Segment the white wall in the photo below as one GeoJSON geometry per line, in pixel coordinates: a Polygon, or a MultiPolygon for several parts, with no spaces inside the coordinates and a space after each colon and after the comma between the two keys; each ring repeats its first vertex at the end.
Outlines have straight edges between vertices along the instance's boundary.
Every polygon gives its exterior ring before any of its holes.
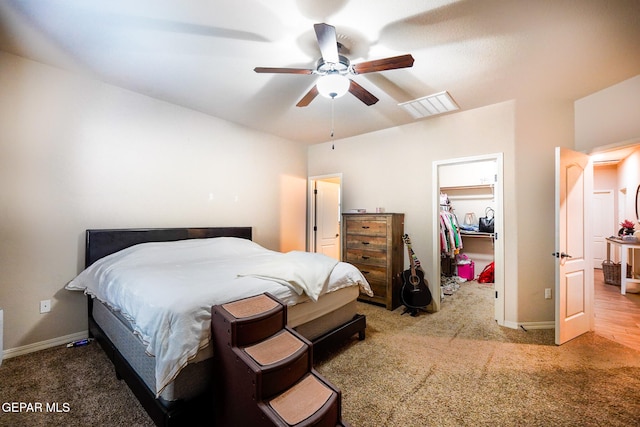
{"type": "MultiPolygon", "coordinates": [[[[334,151],[331,143],[309,146],[309,172],[311,176],[342,172],[343,176],[343,209],[365,208],[372,213],[377,206],[385,207],[386,211],[405,213],[405,232],[411,236],[412,247],[425,268],[431,265],[431,260],[441,255],[432,253],[433,242],[432,217],[438,213],[438,207],[432,205],[432,167],[433,161],[503,152],[505,166],[514,164],[515,102],[507,102],[486,107],[419,121],[408,125],[336,141],[334,151]]],[[[513,167],[505,167],[504,184],[505,198],[513,194],[514,172],[513,167]]],[[[516,239],[509,239],[505,243],[506,263],[516,266],[515,249],[516,239]]],[[[434,277],[434,272],[426,270],[426,277],[429,283],[440,283],[440,277],[434,277]]],[[[510,315],[515,319],[517,310],[515,305],[510,315]]],[[[507,215],[505,222],[512,222],[513,215],[507,215]]],[[[406,267],[409,260],[405,257],[406,267]]]]}
{"type": "Polygon", "coordinates": [[[640,137],[640,75],[634,77],[585,97],[575,102],[575,149],[587,152],[594,148],[636,139],[640,137]]]}
{"type": "Polygon", "coordinates": [[[601,165],[603,166],[594,165],[594,191],[599,190],[609,190],[613,192],[613,217],[614,223],[610,224],[610,228],[615,232],[620,228],[617,221],[618,215],[617,211],[618,205],[618,195],[619,191],[618,178],[618,164],[614,165],[601,165]]]}
{"type": "MultiPolygon", "coordinates": [[[[384,206],[387,212],[405,212],[405,231],[411,235],[413,249],[423,262],[439,254],[432,254],[432,216],[436,211],[432,205],[432,161],[503,152],[505,255],[505,323],[513,326],[522,323],[551,323],[555,317],[553,300],[544,300],[544,288],[554,287],[554,258],[550,255],[554,250],[554,146],[573,146],[573,103],[569,101],[511,101],[473,110],[427,119],[404,126],[337,141],[332,151],[330,142],[309,147],[309,175],[319,175],[343,172],[343,209],[365,208],[371,211],[377,206],[384,206]]],[[[433,272],[427,271],[427,281],[439,283],[433,272]]]]}
{"type": "Polygon", "coordinates": [[[254,226],[254,240],[274,250],[305,249],[306,171],[306,145],[252,131],[212,117],[111,86],[81,78],[59,70],[0,52],[0,225],[0,305],[4,310],[4,351],[80,332],[87,329],[86,304],[82,296],[62,289],[82,268],[84,258],[83,233],[86,228],[193,226],[254,226]],[[39,300],[52,299],[52,311],[48,314],[39,314],[39,300]]]}
{"type": "MultiPolygon", "coordinates": [[[[518,102],[516,114],[516,149],[515,160],[513,164],[515,181],[511,187],[514,191],[510,201],[505,194],[505,206],[512,205],[513,210],[507,212],[514,217],[510,224],[515,225],[514,229],[505,229],[505,238],[517,237],[516,257],[517,261],[516,280],[518,284],[518,296],[512,301],[507,301],[507,310],[516,302],[518,308],[517,318],[520,323],[525,323],[555,320],[555,294],[553,299],[544,299],[544,288],[555,288],[555,259],[552,254],[555,250],[555,147],[573,148],[574,135],[573,122],[574,113],[573,102],[566,100],[531,100],[518,102]]],[[[506,265],[507,273],[512,266],[506,265]]]]}

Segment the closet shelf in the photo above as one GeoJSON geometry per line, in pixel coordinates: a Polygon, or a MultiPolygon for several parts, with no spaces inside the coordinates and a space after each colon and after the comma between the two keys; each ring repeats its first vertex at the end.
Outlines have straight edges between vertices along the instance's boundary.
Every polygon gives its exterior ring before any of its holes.
{"type": "Polygon", "coordinates": [[[464,190],[485,189],[489,189],[493,190],[494,184],[477,184],[479,185],[475,185],[453,186],[446,186],[440,187],[441,192],[442,191],[447,191],[464,190]]]}
{"type": "Polygon", "coordinates": [[[449,200],[478,200],[482,199],[493,200],[495,196],[494,193],[494,184],[481,184],[477,185],[451,186],[440,187],[440,191],[447,194],[449,200]]]}
{"type": "Polygon", "coordinates": [[[461,230],[460,231],[461,236],[465,237],[484,238],[494,238],[494,233],[481,232],[477,232],[461,230]]]}
{"type": "Polygon", "coordinates": [[[486,194],[466,195],[462,195],[448,194],[449,201],[450,200],[475,200],[486,199],[493,200],[495,195],[491,194],[486,194]]]}

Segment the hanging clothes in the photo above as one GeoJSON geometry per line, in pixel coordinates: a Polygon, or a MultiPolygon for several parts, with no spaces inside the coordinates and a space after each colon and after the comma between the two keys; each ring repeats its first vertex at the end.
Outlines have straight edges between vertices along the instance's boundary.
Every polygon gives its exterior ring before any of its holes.
{"type": "Polygon", "coordinates": [[[460,234],[460,228],[456,216],[452,213],[444,210],[440,210],[440,232],[441,250],[442,256],[448,256],[452,258],[459,253],[463,246],[460,234]]]}

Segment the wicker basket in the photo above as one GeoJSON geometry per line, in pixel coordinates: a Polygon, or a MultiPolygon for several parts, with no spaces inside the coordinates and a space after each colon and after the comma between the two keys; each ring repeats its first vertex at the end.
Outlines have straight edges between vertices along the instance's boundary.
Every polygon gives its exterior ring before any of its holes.
{"type": "MultiPolygon", "coordinates": [[[[604,277],[604,283],[619,286],[621,285],[621,263],[615,263],[609,260],[602,262],[602,266],[604,277]]],[[[631,278],[631,265],[627,264],[627,278],[631,278]]]]}

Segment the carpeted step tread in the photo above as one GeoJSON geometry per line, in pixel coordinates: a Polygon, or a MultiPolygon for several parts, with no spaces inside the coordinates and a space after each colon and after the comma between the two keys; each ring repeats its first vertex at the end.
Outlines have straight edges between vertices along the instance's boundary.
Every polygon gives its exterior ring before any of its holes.
{"type": "Polygon", "coordinates": [[[305,346],[305,343],[292,334],[288,330],[284,330],[272,336],[257,344],[244,348],[244,351],[259,364],[263,366],[271,365],[281,361],[295,354],[305,346]]]}
{"type": "Polygon", "coordinates": [[[262,294],[257,296],[244,299],[221,305],[223,308],[233,316],[238,319],[250,317],[265,313],[277,307],[279,304],[271,298],[264,294],[262,294]]]}
{"type": "Polygon", "coordinates": [[[295,425],[308,418],[320,410],[323,406],[333,395],[334,391],[328,387],[314,375],[310,374],[288,390],[270,401],[269,406],[286,422],[290,425],[295,425]]]}

